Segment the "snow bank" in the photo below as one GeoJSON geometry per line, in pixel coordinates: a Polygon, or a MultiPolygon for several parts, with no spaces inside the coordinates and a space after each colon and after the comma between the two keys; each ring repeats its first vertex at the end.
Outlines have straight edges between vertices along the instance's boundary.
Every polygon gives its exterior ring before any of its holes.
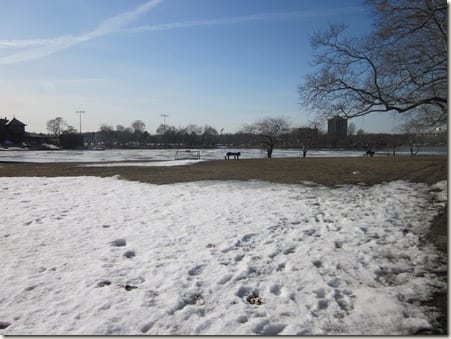
{"type": "Polygon", "coordinates": [[[147,166],[156,167],[162,167],[179,166],[190,165],[201,162],[206,160],[174,160],[170,161],[163,161],[141,162],[132,162],[110,163],[103,163],[93,164],[81,165],[87,167],[115,167],[132,166],[136,166],[149,167],[147,166]]]}
{"type": "Polygon", "coordinates": [[[425,234],[438,207],[429,203],[432,193],[439,204],[446,195],[437,194],[437,190],[446,190],[446,181],[432,187],[422,184],[395,182],[372,187],[346,186],[334,189],[299,185],[280,185],[258,182],[200,182],[157,186],[108,178],[78,177],[74,178],[1,178],[0,251],[3,272],[0,278],[0,334],[11,335],[69,334],[73,335],[192,334],[330,335],[335,334],[411,334],[422,328],[429,328],[436,314],[418,303],[447,286],[431,271],[446,270],[432,245],[420,245],[419,237],[425,234]]]}

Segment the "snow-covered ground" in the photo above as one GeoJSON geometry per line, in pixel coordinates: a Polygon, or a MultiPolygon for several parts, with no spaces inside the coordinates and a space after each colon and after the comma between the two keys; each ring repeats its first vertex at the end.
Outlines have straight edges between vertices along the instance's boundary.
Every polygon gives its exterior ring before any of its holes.
{"type": "Polygon", "coordinates": [[[71,334],[153,334],[251,334],[274,335],[278,334],[309,335],[332,334],[410,334],[422,328],[429,328],[437,314],[419,304],[433,293],[446,288],[433,272],[447,270],[434,246],[420,242],[437,210],[447,198],[445,182],[430,186],[399,181],[369,187],[349,186],[330,188],[319,186],[270,184],[256,181],[242,182],[203,182],[162,185],[154,185],[124,181],[117,178],[1,178],[0,253],[2,268],[0,281],[0,335],[71,334]],[[434,205],[429,204],[433,194],[436,198],[434,205]]]}

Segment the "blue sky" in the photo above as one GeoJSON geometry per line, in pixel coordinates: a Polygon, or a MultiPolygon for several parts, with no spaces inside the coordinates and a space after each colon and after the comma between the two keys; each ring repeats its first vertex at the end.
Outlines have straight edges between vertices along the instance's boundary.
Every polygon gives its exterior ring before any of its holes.
{"type": "MultiPolygon", "coordinates": [[[[77,110],[86,110],[82,123],[82,131],[97,131],[102,123],[129,126],[133,120],[143,120],[151,134],[163,120],[161,114],[168,114],[167,123],[177,127],[189,124],[210,125],[225,132],[235,132],[245,125],[265,116],[282,116],[288,118],[293,126],[307,125],[314,117],[314,112],[307,112],[300,105],[297,87],[304,75],[311,72],[312,51],[308,38],[316,31],[326,29],[329,23],[344,23],[349,25],[349,34],[357,35],[368,30],[371,22],[360,0],[327,1],[323,0],[163,0],[0,0],[0,115],[10,118],[14,115],[28,125],[27,131],[46,132],[46,121],[61,115],[72,126],[79,128],[77,110]]],[[[370,132],[391,132],[394,121],[391,115],[377,115],[353,120],[356,126],[370,132]]]]}

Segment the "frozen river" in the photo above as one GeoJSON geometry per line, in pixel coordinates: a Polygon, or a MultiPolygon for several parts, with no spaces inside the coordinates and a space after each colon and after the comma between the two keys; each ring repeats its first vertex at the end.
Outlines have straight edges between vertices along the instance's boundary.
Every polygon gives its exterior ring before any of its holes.
{"type": "MultiPolygon", "coordinates": [[[[113,150],[93,151],[68,150],[52,151],[0,151],[0,161],[29,162],[100,162],[123,161],[161,161],[174,160],[176,151],[175,149],[111,149],[113,150]]],[[[192,149],[192,151],[200,151],[201,159],[205,160],[224,159],[225,152],[232,151],[241,152],[241,158],[247,159],[254,158],[266,158],[266,150],[255,148],[240,149],[228,148],[220,149],[192,149]]],[[[364,150],[349,150],[325,149],[317,150],[313,149],[308,151],[307,157],[359,157],[363,155],[364,150]]],[[[275,149],[273,153],[273,158],[298,157],[302,157],[302,149],[275,149]]],[[[420,149],[419,154],[438,154],[447,155],[447,147],[431,147],[420,149]]],[[[409,155],[408,148],[399,148],[396,155],[409,155]]],[[[391,152],[391,150],[380,151],[383,152],[391,152]]]]}

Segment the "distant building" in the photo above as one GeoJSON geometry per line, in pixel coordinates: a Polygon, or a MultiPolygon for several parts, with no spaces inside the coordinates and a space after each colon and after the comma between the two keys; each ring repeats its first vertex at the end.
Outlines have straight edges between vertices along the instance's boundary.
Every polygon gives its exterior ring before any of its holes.
{"type": "Polygon", "coordinates": [[[297,129],[298,134],[306,138],[317,138],[318,136],[318,130],[315,126],[315,128],[302,127],[297,129]]]}
{"type": "Polygon", "coordinates": [[[12,120],[8,120],[5,116],[5,118],[0,118],[0,143],[7,140],[15,142],[23,141],[25,137],[25,128],[26,124],[23,123],[14,117],[12,120]]]}
{"type": "Polygon", "coordinates": [[[300,128],[296,128],[292,130],[292,133],[295,134],[299,142],[302,144],[310,147],[317,141],[318,137],[318,130],[315,126],[315,128],[302,127],[300,128]]]}
{"type": "Polygon", "coordinates": [[[334,117],[329,119],[328,120],[328,135],[332,136],[341,137],[346,137],[347,135],[347,120],[348,119],[337,116],[334,117]]]}

